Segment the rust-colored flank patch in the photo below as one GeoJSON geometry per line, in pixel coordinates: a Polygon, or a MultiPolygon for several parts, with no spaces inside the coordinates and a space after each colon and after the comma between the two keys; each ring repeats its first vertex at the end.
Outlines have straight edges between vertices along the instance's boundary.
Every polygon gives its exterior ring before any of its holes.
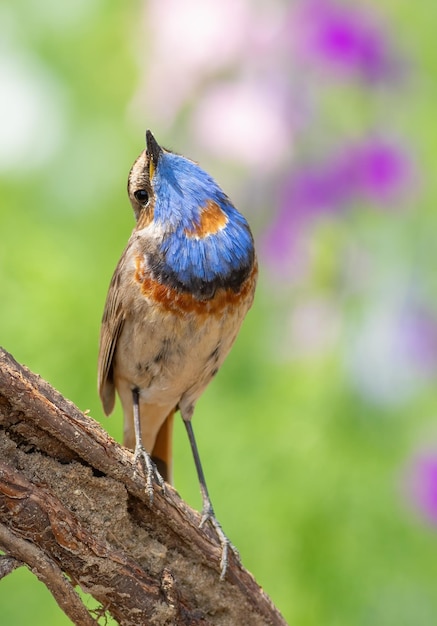
{"type": "Polygon", "coordinates": [[[208,199],[200,211],[200,221],[191,229],[186,229],[185,234],[191,238],[197,237],[198,238],[204,238],[217,232],[226,226],[228,220],[227,216],[217,203],[210,199],[208,199]]]}
{"type": "Polygon", "coordinates": [[[170,312],[177,315],[183,316],[194,311],[199,317],[212,315],[221,316],[227,307],[234,307],[243,306],[253,299],[253,293],[258,271],[256,261],[250,274],[242,285],[239,293],[229,289],[219,288],[213,298],[206,300],[199,300],[187,292],[181,292],[152,278],[145,269],[143,258],[139,254],[136,258],[136,265],[135,280],[141,284],[141,291],[144,297],[150,300],[166,312],[170,312]]]}

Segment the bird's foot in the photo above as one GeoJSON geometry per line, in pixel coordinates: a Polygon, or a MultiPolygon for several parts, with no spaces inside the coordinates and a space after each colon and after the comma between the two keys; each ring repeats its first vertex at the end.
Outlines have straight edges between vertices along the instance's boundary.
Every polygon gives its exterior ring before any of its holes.
{"type": "Polygon", "coordinates": [[[153,480],[155,480],[160,486],[163,493],[165,492],[165,482],[157,468],[151,457],[145,449],[141,442],[137,442],[134,453],[134,467],[135,465],[134,475],[138,476],[138,468],[140,463],[146,476],[146,486],[145,490],[149,498],[150,505],[152,504],[154,495],[153,486],[153,480]]]}
{"type": "Polygon", "coordinates": [[[221,556],[220,565],[221,571],[220,576],[220,580],[224,580],[228,565],[229,551],[233,552],[238,562],[240,562],[240,557],[237,549],[230,541],[224,532],[219,522],[215,516],[212,506],[208,505],[203,508],[201,521],[198,527],[202,528],[206,522],[210,522],[218,538],[221,545],[221,556]]]}

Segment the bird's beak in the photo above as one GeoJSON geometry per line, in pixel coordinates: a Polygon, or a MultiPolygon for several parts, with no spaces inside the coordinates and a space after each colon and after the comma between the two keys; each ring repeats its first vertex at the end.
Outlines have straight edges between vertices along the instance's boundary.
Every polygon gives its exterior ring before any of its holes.
{"type": "Polygon", "coordinates": [[[154,174],[158,163],[159,158],[162,153],[162,149],[156,141],[153,135],[150,130],[146,130],[146,139],[147,153],[149,157],[149,179],[152,180],[154,174]]]}

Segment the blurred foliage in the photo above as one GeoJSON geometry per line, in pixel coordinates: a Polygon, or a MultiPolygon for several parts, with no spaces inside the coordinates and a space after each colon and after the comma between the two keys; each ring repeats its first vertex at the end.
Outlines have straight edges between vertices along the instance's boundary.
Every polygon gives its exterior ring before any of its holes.
{"type": "MultiPolygon", "coordinates": [[[[290,66],[293,86],[304,87],[310,122],[317,102],[317,128],[303,122],[292,139],[294,154],[284,154],[267,174],[260,165],[227,161],[191,134],[189,119],[201,94],[197,85],[178,106],[171,123],[159,117],[147,71],[157,66],[150,29],[148,4],[20,0],[0,6],[2,96],[0,100],[0,275],[1,279],[0,344],[102,423],[115,438],[121,440],[121,408],[109,419],[104,418],[96,392],[96,364],[100,321],[109,280],[134,223],[125,188],[129,168],[144,144],[144,130],[150,126],[158,140],[201,162],[220,181],[252,223],[260,251],[261,276],[256,301],[228,361],[199,402],[194,421],[208,483],[219,519],[240,552],[244,563],[282,611],[288,622],[301,626],[432,625],[437,614],[437,536],[435,528],[419,518],[408,497],[408,471],[422,448],[437,448],[435,372],[437,296],[435,231],[437,227],[435,168],[437,144],[435,118],[437,56],[434,27],[437,8],[428,0],[419,4],[387,1],[381,20],[402,60],[401,83],[362,87],[352,80],[326,78],[323,91],[316,77],[290,66]],[[401,138],[411,159],[414,182],[393,207],[381,209],[362,198],[347,210],[320,212],[301,230],[298,251],[278,267],[263,242],[266,233],[281,213],[276,190],[294,163],[315,153],[328,154],[334,136],[355,137],[376,127],[401,138]],[[414,355],[405,359],[405,327],[414,355]]],[[[69,624],[43,585],[22,568],[0,583],[0,621],[7,626],[69,624]]],[[[195,507],[201,506],[194,467],[180,422],[175,431],[175,483],[182,496],[195,507]]],[[[220,71],[208,81],[214,87],[222,78],[220,71]]],[[[170,50],[179,73],[177,48],[170,50]]]]}

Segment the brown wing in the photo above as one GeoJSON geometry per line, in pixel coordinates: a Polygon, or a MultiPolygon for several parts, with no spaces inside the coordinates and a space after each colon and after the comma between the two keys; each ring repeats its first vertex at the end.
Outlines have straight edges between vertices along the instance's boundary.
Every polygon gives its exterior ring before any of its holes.
{"type": "Polygon", "coordinates": [[[123,254],[112,277],[109,288],[102,320],[98,361],[98,389],[105,414],[108,415],[112,412],[115,402],[115,388],[113,378],[113,359],[118,339],[123,327],[125,315],[120,295],[120,282],[122,266],[124,264],[125,254],[123,254]]]}

